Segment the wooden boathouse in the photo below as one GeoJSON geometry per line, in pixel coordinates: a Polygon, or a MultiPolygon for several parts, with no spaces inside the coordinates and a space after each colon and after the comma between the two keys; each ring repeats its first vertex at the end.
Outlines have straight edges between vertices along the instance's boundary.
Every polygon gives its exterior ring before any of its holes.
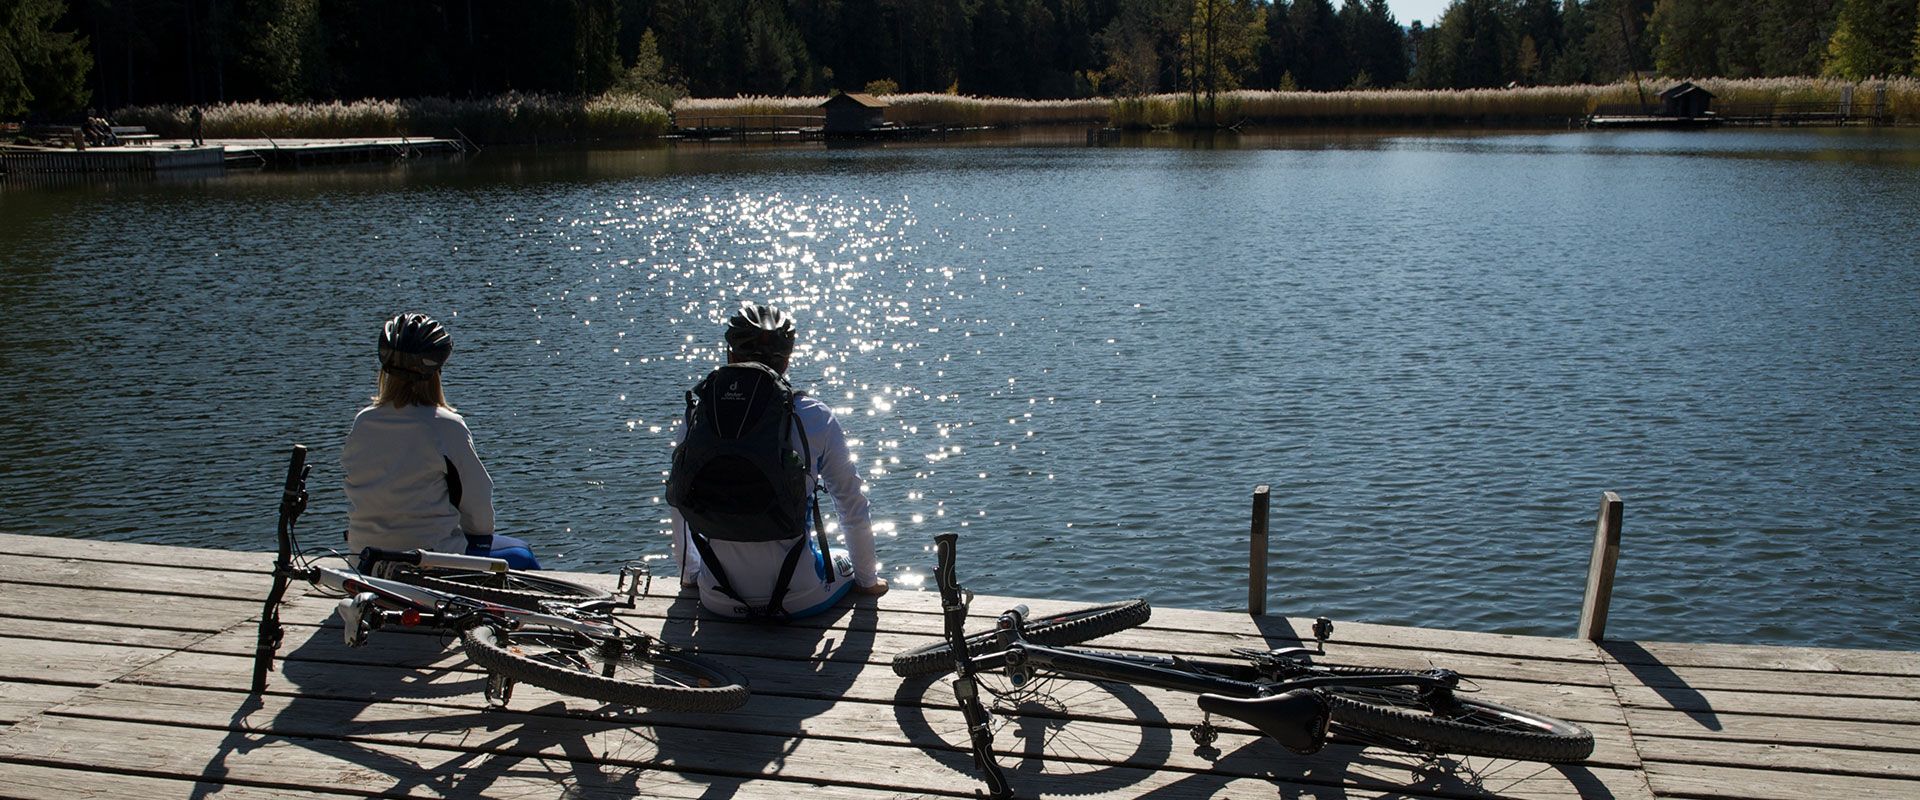
{"type": "MultiPolygon", "coordinates": [[[[739,710],[715,714],[667,713],[609,706],[520,686],[508,710],[490,710],[482,699],[483,675],[445,637],[383,630],[363,649],[343,645],[330,599],[296,592],[282,614],[290,629],[265,695],[249,695],[255,627],[268,580],[269,554],[0,534],[0,796],[30,800],[193,798],[539,797],[544,798],[967,798],[980,788],[947,683],[900,679],[887,666],[892,653],[936,640],[941,624],[935,595],[902,589],[781,628],[697,616],[692,598],[659,590],[623,616],[644,628],[730,664],[750,677],[754,696],[739,710]]],[[[1196,748],[1184,731],[1199,719],[1191,697],[1081,683],[1039,699],[1000,734],[1001,760],[1021,798],[1527,798],[1531,800],[1688,798],[1843,799],[1920,797],[1920,653],[1548,638],[1340,623],[1327,651],[1354,662],[1413,667],[1441,664],[1470,674],[1489,696],[1576,721],[1594,731],[1598,747],[1586,763],[1556,766],[1478,758],[1433,761],[1341,744],[1301,758],[1243,729],[1226,728],[1212,748],[1196,748]]],[[[1263,615],[1156,608],[1147,626],[1098,640],[1107,648],[1202,654],[1293,644],[1312,621],[1263,615]]],[[[984,620],[1016,599],[980,597],[972,608],[984,620]]],[[[1078,605],[1028,598],[1037,614],[1078,605]]],[[[612,585],[612,576],[574,575],[579,580],[612,585]]]]}
{"type": "Polygon", "coordinates": [[[1829,126],[1890,124],[1891,116],[1884,84],[1874,91],[1870,100],[1856,101],[1854,87],[1844,87],[1838,102],[1768,102],[1716,103],[1712,93],[1690,82],[1683,82],[1660,92],[1659,103],[1602,104],[1585,119],[1586,127],[1691,128],[1714,127],[1723,125],[1768,126],[1822,125],[1829,126]]]}

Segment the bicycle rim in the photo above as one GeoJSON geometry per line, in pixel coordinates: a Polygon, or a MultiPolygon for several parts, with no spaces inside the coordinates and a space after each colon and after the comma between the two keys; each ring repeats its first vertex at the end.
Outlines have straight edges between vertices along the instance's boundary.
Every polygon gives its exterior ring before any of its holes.
{"type": "MultiPolygon", "coordinates": [[[[1151,608],[1145,600],[1131,599],[1030,619],[1026,627],[1026,638],[1033,643],[1057,647],[1077,644],[1142,624],[1150,618],[1151,608]]],[[[941,674],[952,670],[954,662],[950,643],[944,641],[895,654],[891,667],[901,678],[941,674]]],[[[969,635],[966,641],[970,653],[991,646],[995,635],[992,631],[969,635]]]]}
{"type": "Polygon", "coordinates": [[[424,571],[405,569],[395,571],[394,579],[434,590],[510,607],[538,610],[543,601],[581,602],[612,598],[612,593],[566,580],[524,572],[506,572],[498,573],[478,571],[438,570],[424,571]]]}
{"type": "Polygon", "coordinates": [[[484,624],[462,634],[470,658],[492,672],[556,692],[618,704],[673,711],[726,711],[743,705],[750,695],[746,679],[733,669],[688,653],[645,649],[645,642],[629,637],[610,646],[573,633],[541,630],[506,631],[484,624]]]}
{"type": "Polygon", "coordinates": [[[1411,690],[1395,687],[1334,686],[1323,689],[1330,701],[1333,721],[1355,728],[1418,742],[1435,752],[1556,763],[1581,761],[1592,753],[1592,734],[1578,725],[1541,714],[1457,695],[1429,702],[1411,690]]]}

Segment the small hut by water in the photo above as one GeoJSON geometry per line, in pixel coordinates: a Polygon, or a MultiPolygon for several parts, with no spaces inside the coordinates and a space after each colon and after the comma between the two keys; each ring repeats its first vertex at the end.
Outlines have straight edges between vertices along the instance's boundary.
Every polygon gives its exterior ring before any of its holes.
{"type": "Polygon", "coordinates": [[[841,93],[830,97],[821,106],[825,113],[824,130],[827,134],[846,133],[862,133],[885,125],[885,110],[888,104],[868,94],[860,93],[841,93]]]}
{"type": "Polygon", "coordinates": [[[1662,104],[1659,116],[1692,119],[1708,116],[1713,94],[1691,82],[1683,82],[1660,93],[1662,104]]]}

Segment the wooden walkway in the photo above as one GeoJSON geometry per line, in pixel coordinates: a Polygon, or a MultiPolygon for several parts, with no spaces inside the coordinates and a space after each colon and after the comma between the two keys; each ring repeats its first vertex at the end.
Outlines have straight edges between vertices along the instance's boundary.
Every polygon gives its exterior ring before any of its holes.
{"type": "MultiPolygon", "coordinates": [[[[721,714],[674,714],[605,706],[521,685],[508,711],[486,709],[480,672],[437,635],[380,631],[364,649],[343,646],[327,598],[297,595],[286,608],[287,638],[266,696],[248,695],[255,618],[268,583],[269,555],[0,534],[0,797],[66,800],[75,797],[242,799],[289,797],[769,798],[834,798],[967,797],[979,788],[946,683],[898,680],[886,665],[893,652],[935,640],[940,623],[932,593],[897,591],[802,626],[766,627],[697,618],[689,598],[655,597],[628,614],[637,624],[732,664],[750,677],[755,695],[744,708],[721,714]]],[[[1190,697],[1071,683],[1001,733],[1002,760],[1022,797],[1163,798],[1847,798],[1920,798],[1920,653],[1583,641],[1340,623],[1328,654],[1358,663],[1415,666],[1436,662],[1476,677],[1491,697],[1581,722],[1597,735],[1592,761],[1568,767],[1471,758],[1428,765],[1398,754],[1333,745],[1314,757],[1297,757],[1242,730],[1225,729],[1214,750],[1196,751],[1183,728],[1198,720],[1190,697]]],[[[1311,621],[1156,608],[1149,626],[1099,640],[1107,647],[1217,654],[1229,647],[1285,645],[1311,621]]],[[[982,597],[974,612],[993,614],[1011,602],[982,597]]],[[[1071,605],[1035,599],[1036,613],[1071,605]]]]}

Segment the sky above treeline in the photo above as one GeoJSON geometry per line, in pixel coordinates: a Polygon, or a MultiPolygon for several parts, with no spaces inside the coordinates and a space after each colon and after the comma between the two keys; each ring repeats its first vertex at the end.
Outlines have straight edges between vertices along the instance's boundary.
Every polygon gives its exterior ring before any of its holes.
{"type": "MultiPolygon", "coordinates": [[[[1392,11],[1397,22],[1403,26],[1409,25],[1416,20],[1420,21],[1424,27],[1432,27],[1452,0],[1389,0],[1388,7],[1392,11]]],[[[1336,1],[1335,8],[1340,5],[1336,1]]]]}

